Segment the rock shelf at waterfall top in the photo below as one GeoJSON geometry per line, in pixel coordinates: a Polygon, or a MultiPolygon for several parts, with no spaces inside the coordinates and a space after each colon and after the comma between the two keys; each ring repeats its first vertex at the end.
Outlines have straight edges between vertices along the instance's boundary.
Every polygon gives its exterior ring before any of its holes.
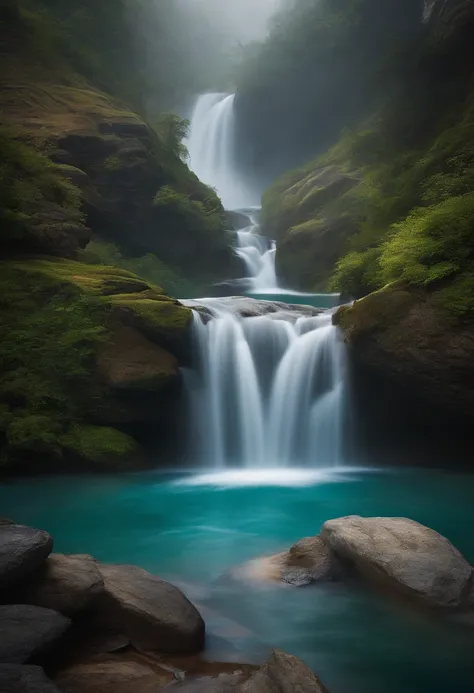
{"type": "Polygon", "coordinates": [[[250,297],[238,296],[229,296],[231,297],[195,299],[186,299],[179,301],[185,306],[191,308],[211,317],[217,316],[219,312],[226,311],[234,315],[242,317],[253,317],[266,316],[277,319],[283,319],[294,321],[300,317],[312,317],[322,313],[324,309],[316,308],[310,305],[302,305],[270,300],[261,300],[250,297]]]}

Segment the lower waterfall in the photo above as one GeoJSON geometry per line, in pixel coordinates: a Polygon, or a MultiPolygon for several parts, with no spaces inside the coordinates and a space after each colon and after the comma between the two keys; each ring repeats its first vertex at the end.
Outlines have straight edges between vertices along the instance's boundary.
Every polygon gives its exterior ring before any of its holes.
{"type": "Polygon", "coordinates": [[[329,312],[322,313],[307,307],[293,307],[244,299],[223,298],[187,302],[194,309],[194,340],[198,361],[195,370],[187,376],[193,430],[191,436],[192,457],[203,467],[218,469],[241,467],[254,469],[297,466],[314,467],[334,467],[342,463],[342,445],[346,398],[344,345],[329,312]]]}

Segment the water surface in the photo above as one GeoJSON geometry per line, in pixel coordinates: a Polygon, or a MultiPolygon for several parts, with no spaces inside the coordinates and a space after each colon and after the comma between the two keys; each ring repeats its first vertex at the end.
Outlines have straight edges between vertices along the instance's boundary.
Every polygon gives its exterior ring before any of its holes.
{"type": "Polygon", "coordinates": [[[302,657],[320,676],[332,693],[472,693],[474,669],[472,658],[473,631],[469,627],[432,618],[355,587],[334,584],[301,589],[286,587],[260,587],[239,584],[229,576],[229,570],[245,560],[284,549],[300,538],[317,533],[324,520],[349,514],[407,516],[430,526],[448,537],[474,563],[474,476],[431,471],[338,472],[281,470],[277,473],[222,472],[219,476],[150,473],[109,477],[51,478],[14,482],[0,486],[0,515],[49,530],[55,538],[55,551],[89,553],[103,561],[137,564],[181,585],[202,609],[209,629],[209,656],[237,660],[261,660],[273,645],[302,657]]]}

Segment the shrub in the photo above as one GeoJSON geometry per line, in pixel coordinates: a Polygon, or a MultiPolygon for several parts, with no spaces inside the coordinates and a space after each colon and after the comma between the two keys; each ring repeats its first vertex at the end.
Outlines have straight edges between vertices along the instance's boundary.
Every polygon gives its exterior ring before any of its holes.
{"type": "Polygon", "coordinates": [[[404,221],[394,225],[391,237],[383,246],[380,261],[382,281],[387,282],[397,279],[403,279],[417,284],[428,285],[456,274],[472,266],[474,245],[474,192],[467,195],[447,199],[439,204],[415,210],[404,221]]]}

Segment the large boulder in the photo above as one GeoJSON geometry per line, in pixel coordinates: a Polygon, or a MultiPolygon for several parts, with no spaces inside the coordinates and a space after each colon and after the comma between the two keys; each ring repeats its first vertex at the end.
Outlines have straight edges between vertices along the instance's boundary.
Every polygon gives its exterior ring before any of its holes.
{"type": "Polygon", "coordinates": [[[177,360],[173,355],[157,344],[150,341],[134,327],[117,325],[112,332],[110,340],[104,344],[98,355],[98,365],[100,374],[106,383],[111,387],[118,390],[149,391],[155,392],[161,390],[178,378],[179,373],[177,360]]]}
{"type": "Polygon", "coordinates": [[[327,690],[316,675],[300,660],[279,650],[274,650],[270,658],[257,673],[244,683],[241,689],[241,693],[327,693],[327,690]]]}
{"type": "Polygon", "coordinates": [[[44,672],[40,667],[34,666],[25,666],[6,664],[0,664],[0,693],[60,693],[54,683],[47,678],[44,672]]]}
{"type": "MultiPolygon", "coordinates": [[[[467,385],[474,381],[474,331],[472,321],[456,321],[442,308],[438,294],[400,283],[395,283],[375,292],[349,306],[341,307],[333,318],[334,323],[342,329],[353,364],[354,375],[367,379],[367,375],[382,384],[380,396],[374,398],[374,409],[383,401],[383,389],[391,388],[390,397],[384,407],[389,405],[394,393],[404,400],[405,410],[409,409],[409,417],[418,415],[411,403],[415,400],[419,418],[423,411],[423,404],[429,408],[429,421],[432,428],[433,414],[440,413],[440,419],[451,418],[460,422],[463,418],[472,422],[474,409],[474,388],[467,385]]],[[[404,409],[399,407],[398,416],[404,416],[404,409]]]]}
{"type": "Polygon", "coordinates": [[[170,681],[170,676],[165,673],[160,674],[145,664],[132,661],[111,660],[93,661],[74,665],[60,673],[56,680],[56,682],[62,693],[156,693],[162,690],[162,686],[170,681]]]}
{"type": "Polygon", "coordinates": [[[40,572],[36,575],[34,580],[23,589],[21,593],[23,602],[54,610],[67,616],[71,616],[92,606],[104,590],[104,581],[97,567],[96,561],[89,555],[71,555],[53,554],[48,558],[40,572]]]}
{"type": "Polygon", "coordinates": [[[430,606],[448,609],[460,609],[474,606],[473,591],[474,570],[457,549],[444,537],[433,530],[407,518],[395,518],[351,516],[328,521],[322,526],[321,537],[336,554],[351,562],[358,572],[399,592],[430,606]]]}
{"type": "Polygon", "coordinates": [[[1,636],[0,641],[0,663],[21,664],[27,662],[33,657],[48,651],[65,633],[71,625],[71,620],[52,610],[34,606],[24,605],[9,605],[0,607],[1,636]]]}
{"type": "Polygon", "coordinates": [[[174,653],[198,652],[203,648],[205,631],[204,622],[198,611],[179,589],[142,569],[132,566],[99,564],[99,570],[104,580],[105,592],[99,604],[99,622],[102,627],[113,629],[129,637],[134,645],[142,649],[157,650],[174,653]]]}
{"type": "Polygon", "coordinates": [[[33,572],[39,567],[52,551],[53,545],[53,539],[47,532],[24,526],[1,522],[0,527],[0,589],[16,584],[33,572]]]}

